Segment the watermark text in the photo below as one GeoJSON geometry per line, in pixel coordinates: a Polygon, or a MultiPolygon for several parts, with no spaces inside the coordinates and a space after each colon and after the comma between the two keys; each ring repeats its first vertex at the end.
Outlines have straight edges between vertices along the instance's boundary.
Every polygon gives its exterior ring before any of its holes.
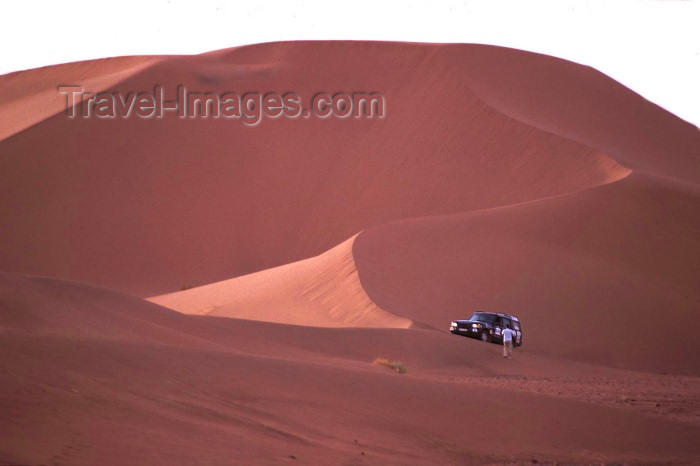
{"type": "Polygon", "coordinates": [[[169,115],[192,119],[198,118],[227,119],[238,120],[248,126],[256,126],[265,118],[349,118],[372,118],[384,119],[386,112],[386,101],[382,94],[375,92],[330,93],[320,92],[313,95],[308,105],[304,105],[304,99],[296,92],[248,92],[244,93],[226,92],[222,93],[189,91],[184,85],[177,86],[177,91],[173,98],[167,99],[164,87],[156,85],[152,91],[123,93],[115,92],[90,92],[80,85],[63,85],[58,87],[58,92],[65,96],[66,107],[65,114],[70,118],[124,119],[126,118],[161,119],[169,115]]]}

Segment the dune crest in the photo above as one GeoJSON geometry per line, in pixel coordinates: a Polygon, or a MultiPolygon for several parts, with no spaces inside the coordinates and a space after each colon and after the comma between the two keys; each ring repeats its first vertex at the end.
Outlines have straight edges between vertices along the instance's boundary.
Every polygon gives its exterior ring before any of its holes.
{"type": "Polygon", "coordinates": [[[362,327],[409,328],[412,324],[411,320],[386,312],[371,301],[361,286],[352,252],[356,235],[319,256],[259,272],[179,292],[153,297],[150,301],[168,308],[188,314],[220,316],[252,320],[321,327],[362,327]]]}
{"type": "Polygon", "coordinates": [[[11,73],[0,76],[0,140],[5,139],[66,109],[66,95],[58,92],[58,85],[75,85],[82,86],[86,92],[101,92],[111,87],[163,59],[163,57],[133,56],[84,61],[11,73]]]}

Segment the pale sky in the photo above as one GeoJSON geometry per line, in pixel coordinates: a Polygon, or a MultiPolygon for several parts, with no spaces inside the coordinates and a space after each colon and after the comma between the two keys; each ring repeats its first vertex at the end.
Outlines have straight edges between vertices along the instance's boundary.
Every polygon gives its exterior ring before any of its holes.
{"type": "Polygon", "coordinates": [[[92,0],[57,1],[5,0],[0,8],[3,20],[0,29],[0,74],[52,64],[111,56],[165,54],[194,54],[240,45],[281,40],[318,39],[354,39],[426,42],[486,43],[545,53],[592,66],[682,118],[700,127],[700,0],[360,0],[341,2],[311,0],[299,1],[147,0],[108,2],[92,0]]]}

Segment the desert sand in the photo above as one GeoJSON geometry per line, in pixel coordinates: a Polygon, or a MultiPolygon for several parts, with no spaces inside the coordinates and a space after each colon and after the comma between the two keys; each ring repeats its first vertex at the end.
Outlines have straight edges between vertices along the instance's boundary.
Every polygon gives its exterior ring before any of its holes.
{"type": "Polygon", "coordinates": [[[195,56],[135,57],[75,63],[0,76],[0,190],[0,372],[0,462],[11,464],[433,464],[700,462],[700,345],[697,340],[700,297],[700,131],[591,68],[547,56],[490,46],[351,42],[290,42],[253,45],[195,56]],[[388,104],[385,119],[268,119],[253,127],[219,119],[67,119],[53,88],[77,80],[97,90],[123,93],[184,85],[202,91],[382,92],[388,104]],[[513,360],[501,359],[499,346],[449,334],[449,322],[477,310],[506,311],[522,318],[525,337],[513,360]],[[404,375],[372,362],[379,357],[402,363],[408,370],[404,375]]]}

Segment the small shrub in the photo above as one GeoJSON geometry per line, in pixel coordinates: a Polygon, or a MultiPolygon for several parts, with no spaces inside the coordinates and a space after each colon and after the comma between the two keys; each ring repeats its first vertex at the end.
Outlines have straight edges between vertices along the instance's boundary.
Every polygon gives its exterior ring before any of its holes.
{"type": "Polygon", "coordinates": [[[407,372],[407,368],[403,363],[399,362],[391,362],[386,359],[382,358],[376,358],[373,363],[385,366],[390,368],[398,373],[403,374],[407,372]]]}

